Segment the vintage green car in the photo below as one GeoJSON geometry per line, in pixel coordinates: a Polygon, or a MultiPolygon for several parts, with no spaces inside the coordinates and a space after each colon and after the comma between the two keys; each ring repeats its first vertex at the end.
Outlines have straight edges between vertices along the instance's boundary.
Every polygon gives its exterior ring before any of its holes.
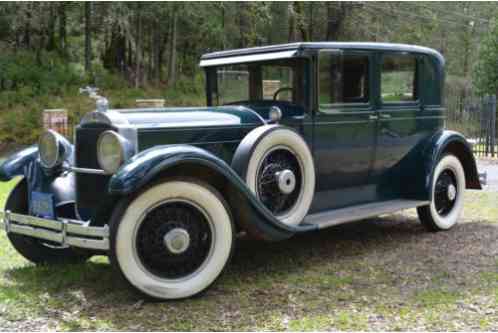
{"type": "Polygon", "coordinates": [[[185,298],[206,290],[218,277],[229,260],[239,235],[270,241],[284,240],[295,234],[416,207],[422,224],[432,231],[447,230],[457,223],[463,207],[463,194],[466,188],[481,189],[471,146],[461,134],[444,129],[445,111],[442,102],[444,79],[444,59],[437,51],[424,47],[397,44],[324,42],[289,44],[210,53],[203,56],[199,64],[206,72],[207,106],[190,108],[107,109],[106,99],[99,98],[97,110],[86,115],[75,130],[74,145],[57,133],[49,130],[42,134],[38,144],[13,155],[0,166],[0,180],[7,181],[16,176],[23,177],[12,192],[0,217],[12,245],[27,259],[36,263],[82,262],[95,254],[105,254],[130,285],[144,294],[159,299],[185,298]]]}

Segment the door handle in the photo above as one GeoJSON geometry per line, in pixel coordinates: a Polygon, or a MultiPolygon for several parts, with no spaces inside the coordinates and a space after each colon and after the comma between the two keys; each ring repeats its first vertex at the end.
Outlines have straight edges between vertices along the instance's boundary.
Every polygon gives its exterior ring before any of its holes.
{"type": "Polygon", "coordinates": [[[378,116],[376,115],[369,115],[369,120],[377,120],[378,118],[378,116]]]}
{"type": "Polygon", "coordinates": [[[391,115],[387,114],[382,114],[379,116],[383,119],[390,119],[391,117],[391,115]]]}

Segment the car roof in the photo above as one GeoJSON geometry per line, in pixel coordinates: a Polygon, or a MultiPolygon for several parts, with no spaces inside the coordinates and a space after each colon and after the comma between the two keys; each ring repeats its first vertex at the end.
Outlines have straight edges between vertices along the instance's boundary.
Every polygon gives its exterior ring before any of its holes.
{"type": "Polygon", "coordinates": [[[259,54],[272,52],[293,51],[299,51],[309,49],[340,49],[363,50],[372,50],[405,52],[425,54],[437,59],[440,64],[444,65],[444,57],[436,50],[426,47],[416,45],[389,43],[363,42],[299,42],[295,43],[273,45],[256,47],[221,51],[204,54],[201,58],[201,60],[207,60],[259,54]]]}

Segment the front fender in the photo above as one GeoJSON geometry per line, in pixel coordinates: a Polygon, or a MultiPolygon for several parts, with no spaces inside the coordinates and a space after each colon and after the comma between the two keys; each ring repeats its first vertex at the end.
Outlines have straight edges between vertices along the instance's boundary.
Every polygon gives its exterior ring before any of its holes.
{"type": "Polygon", "coordinates": [[[26,171],[26,167],[37,159],[38,153],[38,146],[34,145],[22,150],[11,156],[0,165],[0,181],[4,182],[9,181],[14,177],[24,175],[26,171]]]}
{"type": "Polygon", "coordinates": [[[423,154],[424,158],[425,189],[430,196],[434,173],[435,166],[444,153],[453,153],[461,162],[465,172],[466,180],[466,187],[469,189],[482,189],[479,179],[479,176],[475,159],[472,151],[472,147],[463,135],[457,132],[448,130],[444,130],[437,133],[433,136],[424,150],[423,154]]]}
{"type": "MultiPolygon", "coordinates": [[[[203,149],[188,145],[169,145],[155,147],[139,153],[120,169],[111,179],[109,183],[109,191],[111,195],[125,196],[135,193],[154,180],[157,176],[167,174],[168,170],[172,170],[183,165],[196,165],[213,172],[224,180],[224,187],[222,192],[229,203],[232,209],[236,211],[236,222],[245,229],[249,229],[250,233],[266,240],[279,240],[288,238],[297,232],[314,229],[314,226],[291,227],[280,222],[272,214],[255,196],[247,187],[245,183],[229,165],[224,161],[203,149]]],[[[188,176],[197,177],[193,174],[188,176]]]]}
{"type": "Polygon", "coordinates": [[[38,159],[38,147],[33,145],[13,155],[0,165],[0,181],[8,181],[17,176],[23,176],[28,185],[28,193],[36,191],[53,194],[54,198],[54,203],[56,207],[75,202],[75,184],[74,173],[50,173],[43,169],[38,159]]]}

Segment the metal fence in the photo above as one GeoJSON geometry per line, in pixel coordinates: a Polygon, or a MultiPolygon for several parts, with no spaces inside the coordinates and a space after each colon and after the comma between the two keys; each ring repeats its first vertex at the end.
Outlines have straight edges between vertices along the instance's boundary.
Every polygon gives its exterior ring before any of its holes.
{"type": "Polygon", "coordinates": [[[481,97],[456,95],[458,96],[448,96],[446,106],[447,110],[446,121],[446,127],[464,134],[471,144],[472,142],[474,154],[479,157],[498,157],[497,120],[497,100],[496,96],[489,96],[481,97]]]}

